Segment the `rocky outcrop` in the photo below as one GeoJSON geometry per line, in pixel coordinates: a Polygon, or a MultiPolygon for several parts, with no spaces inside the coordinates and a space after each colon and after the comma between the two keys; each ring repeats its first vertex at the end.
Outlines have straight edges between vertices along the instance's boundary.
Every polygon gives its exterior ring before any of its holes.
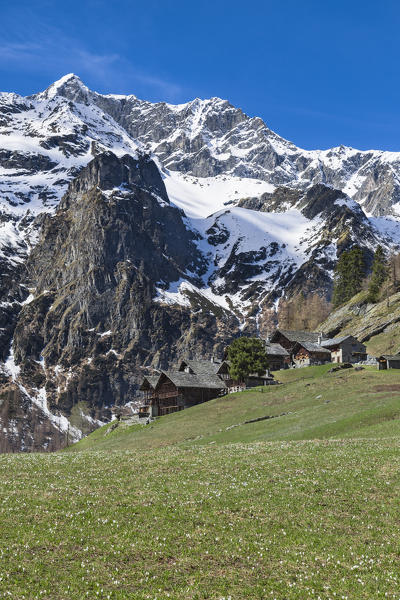
{"type": "MultiPolygon", "coordinates": [[[[170,206],[162,179],[155,164],[146,155],[135,159],[128,155],[119,159],[110,152],[94,158],[71,184],[54,216],[45,218],[39,240],[27,262],[23,281],[32,294],[21,307],[13,334],[13,364],[18,373],[4,384],[20,393],[25,403],[30,397],[32,406],[42,408],[52,429],[57,428],[57,419],[68,417],[71,423],[71,436],[90,430],[111,417],[110,407],[133,399],[137,390],[143,366],[165,368],[181,354],[203,355],[222,352],[225,344],[238,330],[238,321],[233,315],[210,303],[206,311],[193,292],[189,307],[179,307],[156,301],[157,287],[164,288],[183,277],[195,286],[201,284],[201,277],[207,269],[207,261],[195,245],[196,234],[185,227],[180,209],[170,206]]],[[[1,416],[3,426],[8,429],[13,419],[9,401],[4,401],[1,416]]],[[[24,449],[33,449],[41,442],[36,431],[31,444],[24,438],[24,449]]],[[[65,426],[57,439],[65,443],[65,426]]],[[[24,403],[16,398],[13,405],[24,403]]]]}
{"type": "Polygon", "coordinates": [[[321,329],[331,336],[347,334],[353,335],[362,342],[367,342],[380,335],[384,334],[381,341],[383,343],[382,352],[390,353],[397,352],[400,348],[400,293],[393,294],[379,302],[375,304],[367,303],[365,293],[362,293],[357,296],[341,307],[332,312],[326,320],[320,326],[321,329]]]}

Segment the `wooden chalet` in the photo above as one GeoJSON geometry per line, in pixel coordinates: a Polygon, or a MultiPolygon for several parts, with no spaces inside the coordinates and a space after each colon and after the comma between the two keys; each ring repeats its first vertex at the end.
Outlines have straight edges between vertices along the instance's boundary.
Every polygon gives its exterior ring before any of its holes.
{"type": "Polygon", "coordinates": [[[291,362],[290,353],[282,346],[278,343],[273,343],[266,341],[265,345],[265,349],[267,356],[268,360],[269,368],[272,371],[288,368],[291,362]]]}
{"type": "Polygon", "coordinates": [[[400,353],[399,353],[395,355],[381,355],[381,356],[377,358],[378,365],[378,369],[380,370],[393,369],[400,369],[400,353]]]}
{"type": "Polygon", "coordinates": [[[354,337],[350,335],[321,341],[321,346],[331,351],[331,361],[338,363],[357,363],[361,361],[365,361],[367,358],[366,346],[360,342],[354,337]]]}
{"type": "Polygon", "coordinates": [[[183,371],[162,371],[159,379],[149,403],[150,415],[152,417],[160,416],[185,409],[210,400],[227,393],[227,387],[225,383],[221,378],[214,374],[200,374],[190,373],[183,371]]]}
{"type": "Polygon", "coordinates": [[[317,332],[298,331],[277,329],[270,338],[269,343],[279,344],[281,346],[292,356],[294,347],[297,343],[303,343],[320,344],[323,340],[327,339],[323,333],[317,332]]]}
{"type": "Polygon", "coordinates": [[[139,408],[139,417],[144,418],[148,418],[150,415],[150,406],[155,396],[155,390],[158,382],[160,378],[160,374],[152,376],[145,376],[141,385],[139,389],[142,391],[143,403],[139,408]]]}
{"type": "Polygon", "coordinates": [[[259,386],[268,385],[276,383],[268,371],[264,375],[250,374],[243,383],[239,384],[231,379],[229,372],[229,361],[220,362],[213,360],[209,361],[203,360],[191,360],[185,359],[180,361],[177,370],[161,371],[158,376],[145,376],[140,389],[143,394],[143,403],[139,410],[139,417],[153,418],[182,410],[237,390],[259,386]]]}
{"type": "Polygon", "coordinates": [[[292,350],[293,361],[296,367],[301,367],[324,364],[330,362],[331,362],[331,351],[318,344],[309,342],[296,342],[292,350]]]}

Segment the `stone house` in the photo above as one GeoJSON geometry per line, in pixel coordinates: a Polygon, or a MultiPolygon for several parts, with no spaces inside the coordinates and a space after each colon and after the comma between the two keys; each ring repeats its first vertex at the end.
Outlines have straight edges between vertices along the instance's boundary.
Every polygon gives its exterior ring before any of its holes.
{"type": "Polygon", "coordinates": [[[395,355],[381,355],[381,356],[377,358],[378,365],[378,369],[380,370],[393,369],[400,369],[400,353],[399,353],[395,355]]]}
{"type": "Polygon", "coordinates": [[[366,360],[367,358],[366,346],[360,342],[354,337],[350,335],[321,341],[321,346],[331,351],[331,361],[338,363],[355,363],[366,360]]]}
{"type": "Polygon", "coordinates": [[[315,365],[319,365],[331,362],[331,352],[326,348],[318,344],[310,342],[297,342],[292,349],[292,355],[293,361],[296,367],[303,367],[315,365]]]}

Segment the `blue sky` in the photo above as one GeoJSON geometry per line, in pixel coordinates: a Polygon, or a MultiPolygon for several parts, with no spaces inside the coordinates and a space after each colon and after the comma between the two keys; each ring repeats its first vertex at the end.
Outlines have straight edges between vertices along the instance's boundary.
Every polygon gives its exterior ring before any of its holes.
{"type": "Polygon", "coordinates": [[[363,149],[374,148],[400,151],[400,3],[395,1],[323,0],[237,1],[147,0],[70,0],[66,2],[51,0],[0,0],[0,89],[27,95],[46,88],[51,82],[69,72],[77,73],[88,86],[100,92],[131,93],[152,101],[184,102],[196,97],[218,96],[226,99],[252,116],[261,116],[272,129],[304,148],[324,148],[344,144],[363,149]]]}

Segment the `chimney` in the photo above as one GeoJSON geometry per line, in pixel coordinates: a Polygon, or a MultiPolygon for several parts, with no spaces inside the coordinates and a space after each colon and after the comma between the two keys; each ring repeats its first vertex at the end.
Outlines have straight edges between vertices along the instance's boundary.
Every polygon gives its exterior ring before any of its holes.
{"type": "Polygon", "coordinates": [[[323,335],[321,331],[318,335],[318,345],[321,345],[323,337],[323,335]]]}

